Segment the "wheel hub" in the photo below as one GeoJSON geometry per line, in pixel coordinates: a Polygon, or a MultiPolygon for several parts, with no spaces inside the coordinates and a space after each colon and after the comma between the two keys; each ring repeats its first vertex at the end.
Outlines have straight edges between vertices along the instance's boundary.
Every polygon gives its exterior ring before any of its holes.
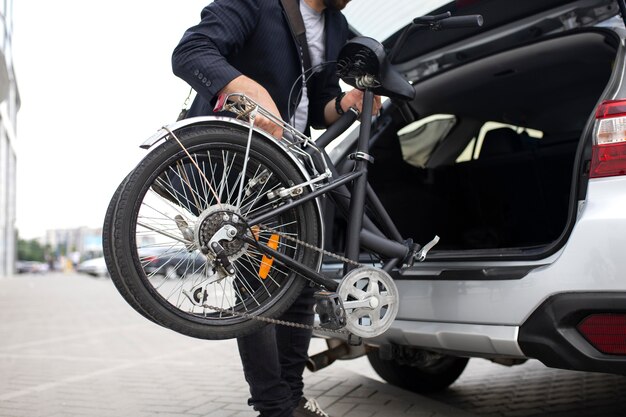
{"type": "MultiPolygon", "coordinates": [[[[240,221],[240,216],[237,209],[233,206],[224,204],[220,204],[211,207],[204,211],[200,216],[195,234],[200,248],[208,248],[210,242],[213,237],[220,229],[226,225],[231,225],[236,229],[239,236],[249,233],[245,224],[240,221]]],[[[231,240],[222,240],[220,243],[230,261],[234,261],[244,254],[248,245],[241,239],[235,238],[231,240]]],[[[214,258],[213,252],[209,250],[206,255],[211,259],[214,258]]]]}

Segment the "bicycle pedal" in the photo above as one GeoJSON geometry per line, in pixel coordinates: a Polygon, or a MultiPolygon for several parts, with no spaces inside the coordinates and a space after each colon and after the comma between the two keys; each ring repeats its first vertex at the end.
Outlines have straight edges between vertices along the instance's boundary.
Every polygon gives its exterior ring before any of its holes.
{"type": "Polygon", "coordinates": [[[346,320],[345,311],[341,299],[337,293],[326,291],[318,291],[314,294],[315,304],[315,311],[319,317],[321,327],[326,329],[337,330],[345,327],[346,320]]]}

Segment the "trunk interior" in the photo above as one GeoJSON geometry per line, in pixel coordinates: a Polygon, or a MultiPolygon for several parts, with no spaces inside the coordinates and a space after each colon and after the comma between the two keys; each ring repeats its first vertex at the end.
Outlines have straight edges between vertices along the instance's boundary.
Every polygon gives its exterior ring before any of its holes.
{"type": "MultiPolygon", "coordinates": [[[[612,31],[601,29],[578,30],[509,49],[449,70],[415,84],[418,96],[408,107],[416,120],[411,127],[393,103],[378,121],[371,153],[376,159],[370,167],[370,183],[404,236],[424,245],[437,234],[441,238],[436,251],[466,251],[480,255],[495,250],[539,249],[558,240],[567,227],[569,213],[577,199],[571,197],[573,180],[579,181],[579,169],[574,162],[583,131],[609,81],[616,56],[618,41],[612,31]],[[445,115],[444,122],[429,123],[419,122],[432,115],[445,115]]],[[[341,171],[350,170],[349,163],[341,171]]]]}

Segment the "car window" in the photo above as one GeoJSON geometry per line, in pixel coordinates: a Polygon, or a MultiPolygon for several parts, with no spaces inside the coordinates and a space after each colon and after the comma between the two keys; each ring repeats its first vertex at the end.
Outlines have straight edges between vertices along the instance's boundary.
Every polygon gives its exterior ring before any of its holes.
{"type": "Polygon", "coordinates": [[[411,165],[422,168],[425,167],[432,153],[442,139],[446,137],[452,128],[456,123],[456,116],[445,114],[439,114],[430,116],[412,123],[398,131],[398,135],[404,160],[411,165]]]}
{"type": "Polygon", "coordinates": [[[535,129],[492,121],[483,124],[477,136],[471,140],[461,154],[457,157],[456,162],[463,162],[491,156],[495,153],[500,152],[505,153],[513,150],[506,146],[511,139],[518,141],[521,145],[520,150],[526,149],[536,141],[543,138],[543,132],[535,129]],[[487,138],[489,143],[489,151],[485,145],[485,138],[487,138]]]}

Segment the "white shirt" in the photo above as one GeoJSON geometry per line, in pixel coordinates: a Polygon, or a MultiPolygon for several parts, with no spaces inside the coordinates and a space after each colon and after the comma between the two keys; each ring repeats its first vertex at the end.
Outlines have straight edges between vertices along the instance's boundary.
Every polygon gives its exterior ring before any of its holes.
{"type": "MultiPolygon", "coordinates": [[[[324,61],[325,51],[325,36],[324,25],[325,21],[323,12],[318,13],[307,4],[304,0],[300,0],[300,9],[304,22],[312,69],[314,69],[324,61]]],[[[308,117],[308,109],[309,101],[307,93],[306,83],[302,79],[303,85],[302,92],[302,96],[296,109],[293,123],[297,130],[303,132],[306,128],[308,117]]],[[[304,74],[304,80],[311,75],[312,70],[304,74]]]]}

